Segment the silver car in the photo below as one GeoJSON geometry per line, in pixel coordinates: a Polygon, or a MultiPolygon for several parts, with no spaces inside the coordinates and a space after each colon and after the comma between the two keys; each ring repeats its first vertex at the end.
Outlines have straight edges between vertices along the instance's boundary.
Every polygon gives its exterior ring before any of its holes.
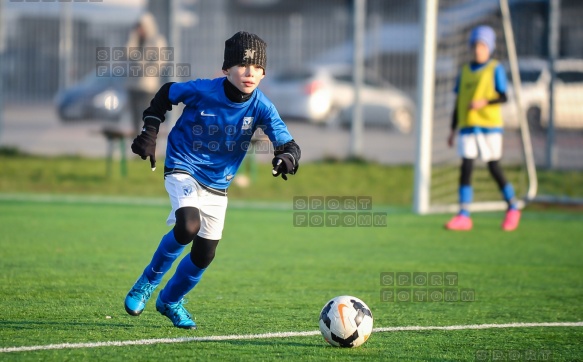
{"type": "Polygon", "coordinates": [[[64,122],[92,120],[119,121],[122,116],[127,104],[127,93],[123,82],[123,78],[107,77],[97,77],[94,73],[90,73],[79,82],[69,88],[59,91],[55,97],[55,103],[59,117],[64,122]]]}
{"type": "MultiPolygon", "coordinates": [[[[349,126],[352,119],[352,107],[354,100],[354,92],[351,67],[346,65],[319,66],[301,70],[280,73],[264,80],[260,88],[275,105],[282,117],[305,119],[310,122],[323,124],[337,122],[343,126],[349,126]]],[[[390,129],[395,129],[403,133],[409,133],[413,127],[415,105],[409,96],[387,83],[370,76],[365,76],[362,92],[363,118],[366,126],[379,126],[390,129]]]]}
{"type": "Polygon", "coordinates": [[[313,123],[325,123],[329,121],[333,108],[333,94],[332,90],[334,81],[330,74],[322,69],[308,69],[304,70],[293,70],[267,77],[261,83],[260,88],[274,104],[282,117],[294,118],[306,120],[313,123]]]}
{"type": "MultiPolygon", "coordinates": [[[[562,59],[556,61],[555,106],[555,124],[556,128],[573,129],[583,129],[583,60],[577,59],[562,59]]],[[[524,59],[518,62],[521,80],[522,109],[530,125],[533,130],[540,130],[548,126],[550,72],[547,61],[542,59],[524,59]]],[[[518,122],[514,100],[513,89],[509,84],[509,100],[502,109],[506,128],[518,128],[518,122]]],[[[509,67],[505,65],[508,72],[509,67]]]]}

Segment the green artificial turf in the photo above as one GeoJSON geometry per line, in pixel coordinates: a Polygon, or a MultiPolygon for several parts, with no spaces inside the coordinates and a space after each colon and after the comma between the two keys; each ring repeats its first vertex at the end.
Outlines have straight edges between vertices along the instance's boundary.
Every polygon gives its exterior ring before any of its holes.
{"type": "MultiPolygon", "coordinates": [[[[200,329],[193,331],[180,330],[155,311],[153,299],[139,318],[127,315],[123,306],[124,296],[148,262],[166,227],[169,206],[117,204],[106,202],[67,202],[1,201],[0,206],[0,348],[86,342],[129,341],[148,339],[234,335],[317,330],[319,311],[331,297],[348,294],[362,298],[372,310],[375,327],[467,325],[493,323],[548,322],[583,322],[583,249],[581,245],[583,222],[582,214],[541,211],[525,211],[519,230],[509,233],[499,230],[502,213],[475,213],[473,232],[449,232],[442,229],[445,215],[416,216],[403,209],[385,209],[387,227],[294,227],[294,211],[234,204],[228,210],[225,230],[215,259],[194,291],[189,294],[187,308],[192,312],[200,329]],[[382,291],[396,288],[382,284],[381,274],[393,272],[457,272],[459,288],[473,289],[476,300],[464,302],[383,302],[382,291]]],[[[473,361],[481,351],[551,352],[553,360],[580,360],[583,355],[583,327],[541,327],[529,328],[443,331],[403,331],[374,333],[364,345],[356,349],[330,348],[320,336],[121,346],[0,353],[0,360],[134,360],[138,361],[179,360],[338,360],[473,361]]]]}

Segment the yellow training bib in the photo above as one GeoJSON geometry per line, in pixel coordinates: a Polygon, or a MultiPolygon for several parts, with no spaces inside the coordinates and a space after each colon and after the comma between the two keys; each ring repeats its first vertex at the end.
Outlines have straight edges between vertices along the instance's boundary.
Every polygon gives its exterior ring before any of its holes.
{"type": "Polygon", "coordinates": [[[502,127],[502,120],[500,104],[490,104],[478,110],[469,110],[469,106],[471,101],[483,99],[491,100],[497,98],[498,94],[495,89],[494,76],[495,69],[498,64],[497,60],[490,60],[487,65],[476,71],[471,71],[469,64],[465,64],[462,69],[458,91],[457,115],[459,128],[479,126],[477,127],[502,127]]]}

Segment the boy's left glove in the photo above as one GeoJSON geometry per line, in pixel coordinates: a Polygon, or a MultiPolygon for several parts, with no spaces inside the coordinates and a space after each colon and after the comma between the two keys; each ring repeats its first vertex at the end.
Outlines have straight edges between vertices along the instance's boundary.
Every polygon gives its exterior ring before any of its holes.
{"type": "Polygon", "coordinates": [[[296,173],[299,166],[292,155],[287,153],[283,153],[278,155],[273,158],[272,162],[273,168],[272,173],[274,177],[281,175],[284,180],[288,180],[286,174],[292,174],[292,175],[296,173]]]}

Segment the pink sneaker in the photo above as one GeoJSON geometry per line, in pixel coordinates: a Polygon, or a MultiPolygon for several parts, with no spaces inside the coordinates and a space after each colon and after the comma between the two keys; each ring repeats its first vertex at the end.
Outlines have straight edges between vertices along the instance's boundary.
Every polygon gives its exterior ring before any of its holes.
{"type": "Polygon", "coordinates": [[[473,224],[471,218],[467,216],[463,215],[455,215],[449,222],[445,224],[445,228],[449,230],[466,231],[471,230],[473,226],[473,224]]]}
{"type": "Polygon", "coordinates": [[[502,229],[505,231],[512,231],[516,229],[518,227],[521,214],[519,210],[513,209],[509,209],[506,213],[504,220],[502,224],[502,229]]]}

